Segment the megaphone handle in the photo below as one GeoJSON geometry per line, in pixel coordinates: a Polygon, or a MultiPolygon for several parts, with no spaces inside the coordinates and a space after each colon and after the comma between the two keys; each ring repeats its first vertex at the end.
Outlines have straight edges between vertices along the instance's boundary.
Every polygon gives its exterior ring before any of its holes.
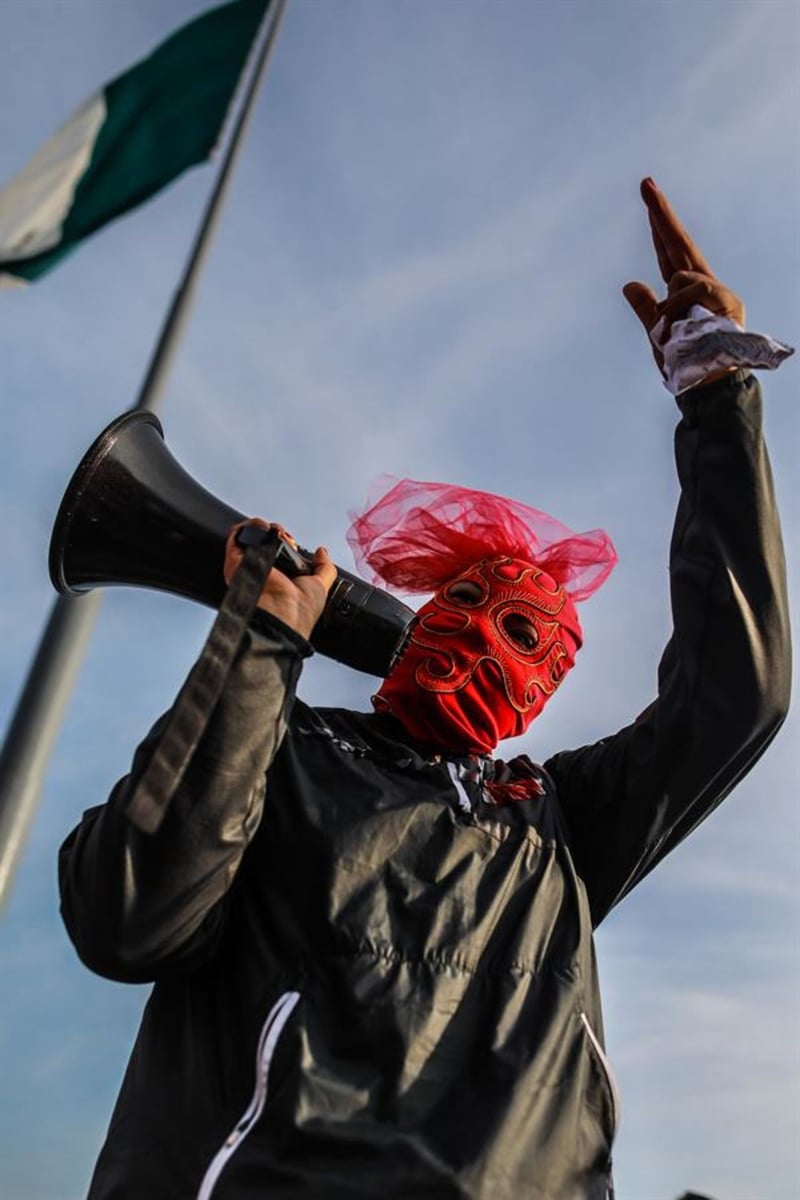
{"type": "MultiPolygon", "coordinates": [[[[285,574],[291,577],[313,573],[313,555],[301,546],[296,549],[278,535],[279,541],[274,565],[285,574]]],[[[270,535],[275,533],[275,529],[266,529],[257,525],[248,524],[241,527],[236,533],[235,542],[242,548],[266,544],[270,535]]]]}
{"type": "Polygon", "coordinates": [[[257,544],[249,545],[227,591],[203,650],[179,694],[151,759],[126,806],[125,815],[140,832],[151,835],[157,832],[188,765],[204,733],[211,715],[222,692],[236,654],[254,614],[266,580],[278,556],[280,546],[285,546],[275,529],[260,530],[262,535],[257,544]]]}

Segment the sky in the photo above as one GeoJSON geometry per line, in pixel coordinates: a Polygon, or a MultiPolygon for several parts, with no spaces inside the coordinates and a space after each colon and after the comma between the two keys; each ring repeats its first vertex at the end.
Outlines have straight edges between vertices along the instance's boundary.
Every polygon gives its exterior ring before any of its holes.
{"type": "MultiPolygon", "coordinates": [[[[245,153],[160,410],[169,448],[198,481],[235,508],[279,520],[307,544],[325,543],[343,567],[353,566],[344,540],[347,518],[382,472],[490,489],[550,511],[575,529],[607,528],[621,561],[608,584],[581,609],[586,641],[570,679],[524,737],[502,749],[541,759],[620,729],[653,699],[658,658],[669,633],[667,547],[677,493],[671,442],[678,413],[619,289],[629,279],[658,280],[637,185],[648,174],[664,188],[720,277],[745,298],[749,326],[798,344],[800,12],[794,0],[403,0],[291,0],[245,153]]],[[[618,1200],[673,1200],[689,1188],[720,1200],[794,1200],[800,1193],[798,786],[798,719],[795,712],[765,756],[715,814],[611,914],[597,933],[608,1052],[623,1094],[615,1157],[618,1200]]],[[[86,807],[103,801],[153,720],[170,704],[210,627],[210,612],[171,596],[120,588],[105,595],[0,929],[0,1200],[81,1200],[101,1142],[148,989],[107,983],[80,966],[60,923],[55,872],[56,849],[86,807]]],[[[0,725],[8,722],[53,598],[45,564],[52,520],[72,469],[99,430],[133,403],[213,176],[209,167],[193,170],[145,207],[110,226],[31,288],[0,293],[0,381],[6,411],[0,449],[0,725]]],[[[195,0],[7,0],[0,11],[0,183],[9,179],[80,102],[206,6],[195,0]]],[[[794,597],[800,595],[797,360],[764,376],[767,427],[794,597]]],[[[317,656],[305,669],[299,692],[308,701],[367,708],[375,681],[317,656]]]]}

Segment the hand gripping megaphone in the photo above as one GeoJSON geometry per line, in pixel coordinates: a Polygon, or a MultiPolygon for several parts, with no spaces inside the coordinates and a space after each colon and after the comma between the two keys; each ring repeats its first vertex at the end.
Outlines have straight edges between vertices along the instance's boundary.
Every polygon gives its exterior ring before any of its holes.
{"type": "MultiPolygon", "coordinates": [[[[139,586],[166,591],[217,609],[226,593],[222,571],[226,538],[231,527],[246,517],[208,492],[182,468],[167,448],[159,419],[148,411],[136,410],[119,416],[97,438],[82,459],[63,496],[54,525],[49,552],[50,578],[59,593],[76,595],[100,586],[139,586]]],[[[405,642],[414,610],[384,591],[337,567],[337,577],[310,640],[323,655],[369,674],[385,676],[405,642]]],[[[289,574],[298,574],[312,555],[301,549],[299,559],[284,542],[275,565],[289,574]]]]}

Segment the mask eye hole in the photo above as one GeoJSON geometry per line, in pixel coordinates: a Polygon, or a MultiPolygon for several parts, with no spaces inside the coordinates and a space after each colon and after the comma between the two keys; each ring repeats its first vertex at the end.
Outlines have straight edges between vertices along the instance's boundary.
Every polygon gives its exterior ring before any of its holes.
{"type": "Polygon", "coordinates": [[[537,630],[532,620],[521,613],[511,612],[504,615],[501,620],[501,624],[503,631],[510,641],[518,648],[526,652],[531,652],[536,649],[539,639],[537,630]]]}
{"type": "Polygon", "coordinates": [[[476,606],[482,602],[484,594],[479,584],[474,581],[466,580],[460,580],[447,587],[445,594],[447,599],[457,604],[469,607],[476,606]]]}

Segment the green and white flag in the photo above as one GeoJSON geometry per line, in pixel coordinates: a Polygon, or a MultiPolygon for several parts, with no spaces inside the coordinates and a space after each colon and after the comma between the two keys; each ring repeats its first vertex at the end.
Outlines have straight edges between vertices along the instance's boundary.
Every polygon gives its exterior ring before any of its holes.
{"type": "Polygon", "coordinates": [[[90,98],[41,149],[27,165],[0,193],[0,286],[33,280],[44,273],[99,227],[149,198],[190,166],[211,157],[256,34],[271,0],[232,0],[185,25],[142,60],[90,98]]]}

